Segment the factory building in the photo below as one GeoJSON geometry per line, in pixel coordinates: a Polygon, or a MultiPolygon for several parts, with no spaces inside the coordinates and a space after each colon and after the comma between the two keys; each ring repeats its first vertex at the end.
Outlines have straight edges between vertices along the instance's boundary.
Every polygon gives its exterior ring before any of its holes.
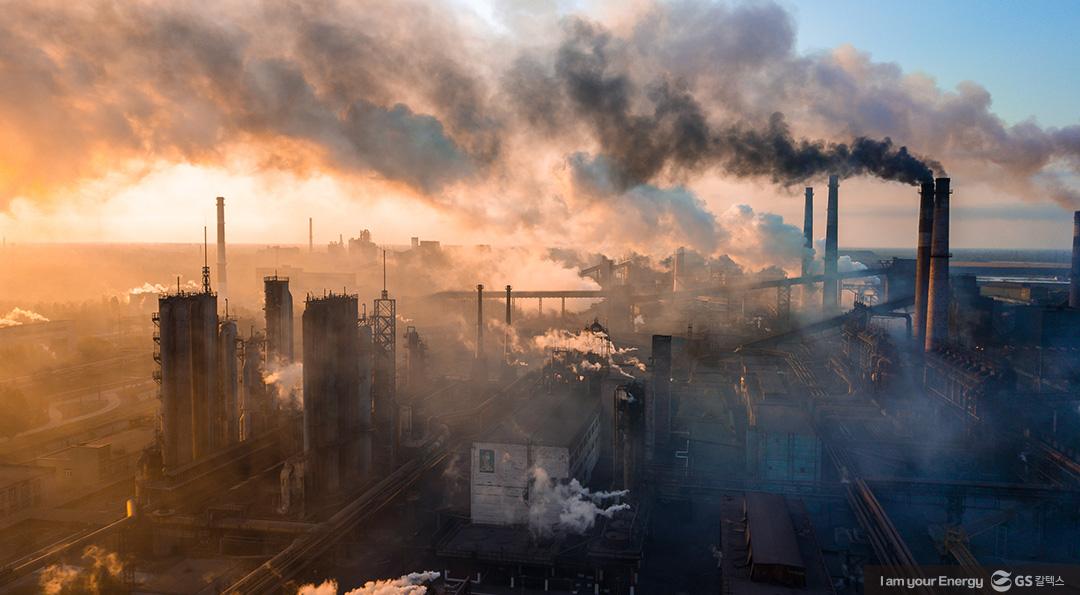
{"type": "Polygon", "coordinates": [[[470,509],[472,523],[498,525],[528,525],[530,508],[528,496],[535,469],[542,469],[548,477],[557,482],[575,479],[588,484],[599,455],[599,402],[577,394],[539,396],[484,438],[473,443],[471,453],[470,509]]]}
{"type": "Polygon", "coordinates": [[[201,458],[226,445],[234,434],[233,424],[238,422],[236,351],[235,347],[236,327],[233,321],[219,322],[217,311],[217,296],[207,288],[201,293],[180,292],[159,297],[159,311],[153,318],[157,326],[155,359],[160,366],[154,377],[160,382],[161,401],[162,453],[165,469],[176,469],[201,458]]]}
{"type": "Polygon", "coordinates": [[[9,517],[21,511],[33,508],[40,505],[46,496],[46,487],[53,474],[53,470],[47,468],[27,465],[18,465],[0,464],[0,525],[9,517]]]}
{"type": "Polygon", "coordinates": [[[348,241],[348,253],[351,258],[357,261],[361,264],[371,264],[376,261],[378,253],[378,246],[371,240],[372,236],[370,230],[364,229],[358,238],[350,238],[348,241]]]}
{"type": "Polygon", "coordinates": [[[671,418],[672,414],[671,395],[672,337],[668,335],[654,335],[652,339],[651,364],[649,368],[649,388],[646,406],[645,436],[646,460],[650,463],[663,457],[663,451],[667,445],[671,428],[671,418]]]}
{"type": "Polygon", "coordinates": [[[264,379],[266,359],[266,341],[262,335],[253,335],[241,341],[239,355],[241,361],[239,413],[239,441],[249,440],[267,431],[271,424],[274,397],[264,379]]]}
{"type": "Polygon", "coordinates": [[[356,296],[331,293],[323,297],[308,297],[303,316],[304,459],[305,501],[311,503],[355,490],[368,472],[370,451],[366,451],[363,437],[370,429],[371,397],[363,392],[365,382],[362,375],[358,304],[356,296]]]}
{"type": "Polygon", "coordinates": [[[271,361],[280,360],[284,362],[290,362],[294,359],[293,318],[293,301],[289,286],[289,278],[276,275],[263,277],[264,287],[264,309],[266,329],[266,340],[267,358],[271,361]]]}
{"type": "Polygon", "coordinates": [[[762,593],[813,593],[825,595],[834,593],[831,577],[822,555],[806,505],[800,499],[760,492],[749,492],[741,494],[725,495],[721,502],[721,533],[722,555],[717,559],[721,568],[722,592],[736,595],[762,593]]]}
{"type": "Polygon", "coordinates": [[[811,425],[809,416],[792,393],[786,371],[772,364],[767,359],[745,358],[739,388],[745,409],[746,423],[746,457],[747,471],[750,476],[764,480],[795,481],[816,481],[821,478],[822,462],[822,445],[811,425]]]}

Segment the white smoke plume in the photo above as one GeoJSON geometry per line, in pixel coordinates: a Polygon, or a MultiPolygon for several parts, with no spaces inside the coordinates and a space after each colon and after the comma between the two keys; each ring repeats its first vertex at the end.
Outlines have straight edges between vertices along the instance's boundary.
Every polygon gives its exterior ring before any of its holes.
{"type": "Polygon", "coordinates": [[[272,361],[268,361],[262,373],[263,383],[272,388],[279,405],[285,407],[299,408],[303,406],[303,364],[299,362],[286,363],[276,358],[272,361]]]}
{"type": "Polygon", "coordinates": [[[190,279],[180,284],[173,284],[169,285],[158,283],[145,282],[140,286],[134,287],[128,290],[127,295],[158,294],[166,294],[177,290],[193,292],[201,289],[200,283],[194,280],[190,279]]]}
{"type": "Polygon", "coordinates": [[[86,548],[82,557],[84,566],[72,566],[60,564],[51,565],[41,571],[39,579],[39,587],[44,595],[101,595],[120,592],[122,587],[122,574],[124,565],[118,554],[93,545],[86,548]]]}
{"type": "Polygon", "coordinates": [[[547,471],[540,467],[533,467],[532,472],[532,480],[529,496],[529,528],[537,536],[546,537],[558,534],[583,534],[594,526],[598,517],[610,518],[618,512],[630,509],[629,503],[616,503],[604,506],[605,502],[615,501],[628,495],[628,490],[608,492],[603,491],[593,492],[583,486],[574,478],[568,484],[552,480],[547,471]]]}
{"type": "MultiPolygon", "coordinates": [[[[593,332],[587,329],[571,332],[564,329],[548,329],[544,334],[535,336],[531,339],[531,347],[543,356],[554,349],[563,349],[606,358],[608,366],[616,372],[628,377],[634,377],[622,369],[626,366],[642,372],[646,371],[646,365],[635,356],[636,348],[620,348],[614,345],[609,336],[602,332],[593,332]]],[[[573,372],[586,371],[598,371],[601,367],[599,363],[585,361],[573,367],[573,372]]]]}
{"type": "Polygon", "coordinates": [[[21,308],[15,307],[2,317],[0,317],[0,328],[10,327],[25,324],[39,322],[49,322],[48,318],[30,310],[26,310],[21,308]]]}
{"type": "MultiPolygon", "coordinates": [[[[438,580],[441,576],[440,572],[432,571],[410,573],[395,579],[368,581],[361,587],[346,592],[342,595],[424,595],[429,591],[425,584],[438,580]]],[[[318,585],[308,584],[301,586],[296,595],[338,595],[339,584],[334,580],[328,580],[318,585]]]]}

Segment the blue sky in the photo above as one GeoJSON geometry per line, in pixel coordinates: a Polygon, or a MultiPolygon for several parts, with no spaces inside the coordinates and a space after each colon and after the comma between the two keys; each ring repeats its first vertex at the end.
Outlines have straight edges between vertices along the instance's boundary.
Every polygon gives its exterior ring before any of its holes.
{"type": "Polygon", "coordinates": [[[943,88],[950,89],[963,80],[975,81],[990,90],[995,111],[1010,124],[1032,117],[1045,126],[1064,126],[1080,122],[1080,2],[1073,0],[1043,0],[1021,1],[993,0],[952,0],[946,1],[910,0],[902,2],[845,0],[787,0],[780,2],[796,18],[799,52],[825,50],[847,43],[872,54],[875,61],[896,62],[906,71],[920,71],[935,77],[943,88]]]}

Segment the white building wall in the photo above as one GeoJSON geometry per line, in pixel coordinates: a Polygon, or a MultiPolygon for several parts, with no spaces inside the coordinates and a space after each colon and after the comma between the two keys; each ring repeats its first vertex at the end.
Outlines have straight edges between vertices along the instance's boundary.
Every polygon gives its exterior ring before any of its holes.
{"type": "Polygon", "coordinates": [[[474,442],[471,453],[471,519],[472,523],[502,525],[527,524],[529,511],[528,493],[533,466],[543,468],[553,480],[563,479],[569,477],[569,453],[567,448],[533,445],[474,442]]]}

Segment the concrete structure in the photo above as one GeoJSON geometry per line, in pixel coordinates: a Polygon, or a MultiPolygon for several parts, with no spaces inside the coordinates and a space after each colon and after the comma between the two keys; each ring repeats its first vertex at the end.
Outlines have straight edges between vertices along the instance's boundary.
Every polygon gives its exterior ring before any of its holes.
{"type": "Polygon", "coordinates": [[[839,308],[839,282],[835,277],[838,271],[838,176],[833,174],[829,177],[824,266],[825,279],[823,283],[823,310],[827,313],[834,313],[839,308]]]}
{"type": "Polygon", "coordinates": [[[920,194],[920,204],[918,224],[918,238],[916,260],[915,295],[915,310],[913,316],[913,324],[915,331],[915,339],[918,345],[924,344],[926,333],[926,324],[928,308],[928,295],[930,279],[931,246],[933,226],[934,202],[934,184],[930,181],[921,183],[920,194]]]}
{"type": "Polygon", "coordinates": [[[802,275],[806,276],[810,274],[813,261],[814,250],[813,243],[813,187],[805,187],[804,215],[804,223],[803,227],[804,239],[804,252],[802,260],[802,275]]]}
{"type": "Polygon", "coordinates": [[[242,341],[239,356],[241,360],[239,417],[238,428],[238,439],[242,441],[251,439],[265,432],[269,429],[273,407],[273,399],[263,378],[265,371],[265,350],[266,342],[261,335],[256,335],[242,341]]]}
{"type": "Polygon", "coordinates": [[[924,346],[927,351],[942,347],[948,339],[949,267],[950,185],[950,178],[937,178],[935,184],[935,199],[933,228],[930,258],[930,279],[929,283],[925,342],[924,346]]]}
{"type": "Polygon", "coordinates": [[[1072,250],[1069,292],[1069,299],[1068,303],[1070,308],[1080,308],[1080,211],[1074,211],[1074,220],[1072,250]]]}
{"type": "Polygon", "coordinates": [[[349,238],[347,247],[349,256],[362,264],[370,264],[376,261],[378,254],[378,247],[371,239],[371,232],[365,228],[360,234],[359,238],[349,238]]]}
{"type": "Polygon", "coordinates": [[[356,296],[332,294],[322,297],[308,297],[303,317],[303,343],[304,367],[303,371],[304,405],[305,501],[311,503],[354,490],[368,471],[363,464],[365,457],[361,450],[361,434],[367,432],[363,411],[370,410],[370,402],[362,392],[360,335],[358,331],[358,301],[356,296]]]}
{"type": "Polygon", "coordinates": [[[646,461],[650,463],[659,462],[667,445],[671,428],[671,393],[672,337],[668,335],[653,335],[652,340],[651,362],[646,407],[645,434],[646,461]]]}
{"type": "Polygon", "coordinates": [[[266,328],[267,356],[268,360],[273,361],[291,362],[294,358],[294,343],[293,302],[292,295],[289,288],[289,278],[276,275],[264,277],[264,308],[266,328]]]}
{"type": "Polygon", "coordinates": [[[45,484],[52,472],[50,469],[25,465],[0,465],[0,519],[18,512],[40,505],[44,498],[45,484]]]}
{"type": "Polygon", "coordinates": [[[757,479],[773,481],[817,481],[821,479],[822,459],[822,445],[814,431],[809,417],[791,393],[785,370],[764,363],[749,361],[745,363],[739,390],[746,410],[746,461],[748,474],[757,479]]]}
{"type": "Polygon", "coordinates": [[[685,248],[679,247],[672,257],[672,291],[675,292],[684,289],[682,277],[685,273],[685,248]]]}
{"type": "Polygon", "coordinates": [[[223,409],[220,397],[218,374],[219,369],[217,295],[207,292],[192,294],[180,292],[159,297],[159,310],[153,319],[159,328],[156,339],[158,350],[155,356],[160,366],[157,378],[160,382],[163,462],[167,470],[185,465],[204,456],[221,443],[215,432],[223,409]]]}
{"type": "Polygon", "coordinates": [[[538,396],[482,440],[473,443],[471,451],[471,519],[473,523],[499,525],[523,525],[529,522],[530,501],[528,496],[536,468],[542,469],[553,481],[566,481],[572,478],[587,483],[599,457],[599,403],[580,394],[538,396]]]}
{"type": "Polygon", "coordinates": [[[239,419],[240,415],[240,401],[239,386],[240,374],[238,352],[238,333],[236,321],[227,319],[219,323],[218,336],[218,389],[219,399],[215,401],[215,407],[212,414],[217,416],[214,425],[215,440],[218,445],[228,445],[239,441],[240,437],[239,419]]]}
{"type": "Polygon", "coordinates": [[[474,358],[473,379],[478,382],[485,382],[487,374],[486,363],[486,358],[484,346],[484,326],[483,311],[484,287],[481,283],[476,286],[477,305],[476,332],[476,337],[474,358]]]}

